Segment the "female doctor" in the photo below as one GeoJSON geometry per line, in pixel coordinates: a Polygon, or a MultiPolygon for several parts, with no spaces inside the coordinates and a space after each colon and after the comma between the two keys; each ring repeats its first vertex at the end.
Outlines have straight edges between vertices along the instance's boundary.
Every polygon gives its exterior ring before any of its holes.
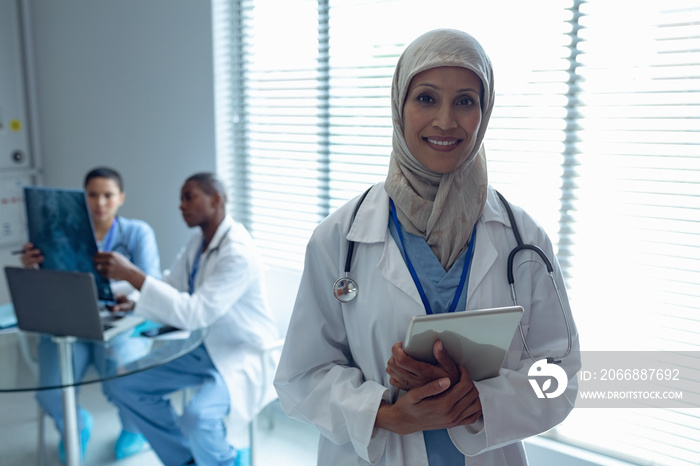
{"type": "Polygon", "coordinates": [[[392,84],[393,148],[387,180],[372,187],[362,201],[352,200],[319,224],[308,244],[303,275],[275,382],[282,406],[290,416],[313,424],[321,431],[318,465],[357,465],[370,463],[390,466],[489,465],[526,465],[527,461],[521,440],[548,430],[562,421],[573,408],[577,387],[575,375],[580,367],[577,333],[571,317],[561,272],[546,233],[520,207],[511,207],[523,241],[541,247],[553,263],[553,274],[562,295],[561,303],[535,252],[525,251],[516,261],[517,300],[524,310],[521,322],[523,337],[516,333],[499,376],[474,382],[465,368],[456,364],[438,340],[433,348],[438,364],[421,363],[407,356],[401,345],[412,315],[500,307],[513,304],[507,279],[507,255],[517,244],[506,210],[488,181],[482,143],[495,101],[491,63],[479,43],[465,32],[436,29],[414,40],[399,59],[392,84]],[[535,360],[567,354],[557,366],[564,369],[568,383],[561,396],[539,399],[527,375],[535,360]],[[349,275],[357,284],[357,295],[349,302],[339,302],[331,285],[343,272],[350,242],[355,242],[349,275]]]}

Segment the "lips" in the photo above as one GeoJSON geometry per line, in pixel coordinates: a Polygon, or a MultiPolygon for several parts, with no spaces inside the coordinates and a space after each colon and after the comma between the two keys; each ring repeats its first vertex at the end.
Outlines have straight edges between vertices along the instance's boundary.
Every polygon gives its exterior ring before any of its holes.
{"type": "Polygon", "coordinates": [[[425,138],[426,141],[434,145],[443,146],[443,147],[456,145],[457,144],[462,140],[458,139],[453,139],[441,140],[430,138],[425,138]]]}
{"type": "Polygon", "coordinates": [[[440,151],[450,151],[457,147],[463,140],[459,138],[449,138],[441,137],[443,138],[428,137],[424,137],[423,140],[431,147],[435,150],[440,151]]]}

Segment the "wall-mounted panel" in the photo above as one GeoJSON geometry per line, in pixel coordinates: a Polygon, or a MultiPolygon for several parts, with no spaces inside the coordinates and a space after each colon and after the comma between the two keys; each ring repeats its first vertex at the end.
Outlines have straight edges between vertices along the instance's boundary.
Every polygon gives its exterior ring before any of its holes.
{"type": "Polygon", "coordinates": [[[9,169],[24,169],[32,167],[29,140],[29,129],[28,114],[26,110],[26,97],[22,63],[20,18],[19,0],[2,0],[0,4],[0,172],[9,169]]]}

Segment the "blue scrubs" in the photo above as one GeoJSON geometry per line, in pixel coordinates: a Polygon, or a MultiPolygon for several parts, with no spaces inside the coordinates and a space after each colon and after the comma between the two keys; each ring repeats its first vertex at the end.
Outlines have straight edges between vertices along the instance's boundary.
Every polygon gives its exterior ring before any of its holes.
{"type": "MultiPolygon", "coordinates": [[[[224,420],[230,409],[231,402],[226,382],[214,365],[203,342],[198,348],[164,365],[142,372],[114,380],[113,385],[115,403],[147,439],[161,461],[167,466],[187,465],[194,458],[197,464],[207,466],[233,466],[237,452],[227,441],[224,420]],[[168,395],[181,389],[195,387],[196,391],[179,417],[173,409],[168,395]]],[[[188,292],[192,295],[195,291],[195,280],[199,267],[204,243],[202,242],[190,270],[188,292]]]]}
{"type": "Polygon", "coordinates": [[[216,465],[231,466],[236,458],[236,450],[226,442],[226,431],[224,420],[230,408],[230,401],[227,385],[213,363],[203,343],[194,350],[162,366],[114,380],[116,397],[115,401],[126,416],[130,417],[144,436],[165,466],[177,466],[185,464],[194,457],[199,465],[212,466],[216,465]],[[167,395],[187,387],[197,387],[196,391],[179,417],[174,410],[167,395]]]}
{"type": "MultiPolygon", "coordinates": [[[[461,254],[447,273],[424,238],[406,232],[403,226],[399,223],[404,246],[407,252],[423,288],[433,313],[439,313],[448,312],[458,287],[467,255],[467,251],[461,254]]],[[[465,464],[465,456],[455,447],[450,438],[447,429],[423,431],[430,466],[449,466],[465,464]]],[[[468,280],[466,280],[456,308],[458,312],[466,309],[468,280]]],[[[394,222],[390,218],[389,225],[390,232],[400,249],[405,261],[406,257],[394,222]]]]}
{"type": "MultiPolygon", "coordinates": [[[[149,275],[156,277],[161,275],[159,254],[154,231],[147,223],[140,220],[117,217],[110,231],[97,246],[100,250],[119,252],[149,275]]],[[[48,336],[41,336],[38,348],[39,376],[42,386],[60,385],[60,367],[57,346],[48,336]]],[[[74,360],[74,375],[76,380],[81,380],[91,363],[95,365],[97,371],[101,374],[106,370],[101,364],[104,360],[103,353],[105,349],[104,344],[81,341],[73,344],[74,360]]],[[[37,391],[36,398],[43,410],[52,417],[62,437],[64,431],[62,397],[60,389],[37,391]]],[[[141,350],[128,345],[128,333],[123,333],[110,341],[110,351],[118,351],[121,357],[129,357],[129,352],[141,350]]],[[[130,432],[137,433],[139,429],[119,412],[123,428],[130,432]]],[[[103,383],[103,391],[106,397],[111,400],[111,380],[103,383]]],[[[79,429],[83,429],[81,416],[78,416],[79,429]]],[[[79,391],[78,385],[75,392],[79,391]]]]}

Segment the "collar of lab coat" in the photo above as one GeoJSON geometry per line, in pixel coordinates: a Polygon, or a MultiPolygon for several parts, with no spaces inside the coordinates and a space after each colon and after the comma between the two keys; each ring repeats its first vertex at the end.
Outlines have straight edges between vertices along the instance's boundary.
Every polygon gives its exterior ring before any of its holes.
{"type": "Polygon", "coordinates": [[[207,247],[205,253],[211,250],[220,246],[224,236],[228,234],[229,230],[233,224],[233,219],[228,215],[226,215],[217,228],[215,234],[210,242],[207,247]]]}
{"type": "MultiPolygon", "coordinates": [[[[380,182],[372,187],[359,209],[352,225],[347,235],[346,239],[350,241],[369,243],[385,241],[388,220],[390,214],[389,197],[384,188],[384,182],[380,182]]],[[[511,226],[504,208],[497,196],[495,190],[489,186],[486,203],[479,222],[490,222],[494,221],[511,226]]]]}
{"type": "MultiPolygon", "coordinates": [[[[372,187],[359,209],[352,225],[345,239],[361,243],[373,243],[386,241],[390,211],[388,195],[384,189],[384,183],[382,182],[372,187]]],[[[474,256],[470,278],[469,289],[473,291],[482,280],[497,258],[499,250],[494,239],[490,234],[490,229],[486,227],[486,223],[497,222],[509,228],[510,224],[504,208],[497,196],[495,190],[489,187],[485,206],[479,221],[480,226],[477,230],[478,251],[474,256]]]]}
{"type": "Polygon", "coordinates": [[[389,215],[389,197],[384,188],[384,181],[373,186],[362,203],[351,226],[346,238],[349,241],[364,243],[384,242],[386,238],[389,215]]]}

